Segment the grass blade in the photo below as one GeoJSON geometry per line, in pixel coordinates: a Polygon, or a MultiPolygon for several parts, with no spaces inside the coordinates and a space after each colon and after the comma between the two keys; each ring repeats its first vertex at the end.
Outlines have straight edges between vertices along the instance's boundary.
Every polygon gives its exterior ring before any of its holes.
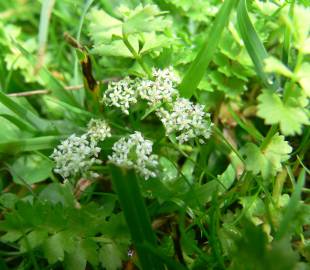
{"type": "Polygon", "coordinates": [[[237,0],[226,0],[219,11],[213,24],[211,29],[208,33],[207,38],[205,44],[201,49],[195,59],[192,63],[185,75],[180,85],[179,89],[182,96],[189,98],[193,95],[203,76],[213,56],[220,38],[220,36],[224,28],[228,23],[230,14],[233,8],[237,2],[237,0]]]}
{"type": "Polygon", "coordinates": [[[14,140],[8,141],[0,142],[0,153],[9,154],[14,154],[22,152],[34,151],[41,150],[52,149],[56,146],[57,146],[60,140],[64,138],[63,136],[41,136],[43,137],[30,138],[14,140]]]}
{"type": "Polygon", "coordinates": [[[285,236],[287,231],[290,227],[290,223],[292,219],[293,219],[297,209],[298,209],[298,205],[301,199],[301,194],[305,181],[305,171],[303,168],[298,178],[297,184],[295,186],[294,190],[292,194],[289,202],[286,208],[281,222],[279,226],[279,229],[276,234],[275,238],[279,240],[280,239],[285,236]]]}
{"type": "MultiPolygon", "coordinates": [[[[77,102],[69,91],[66,91],[64,87],[55,79],[47,69],[46,67],[42,67],[38,72],[38,74],[44,83],[47,89],[50,90],[53,95],[63,101],[73,106],[75,106],[79,107],[78,103],[77,102]]],[[[26,58],[29,61],[30,65],[31,63],[34,67],[36,62],[33,56],[24,48],[20,45],[18,43],[14,42],[15,45],[26,58]]]]}
{"type": "Polygon", "coordinates": [[[41,11],[40,15],[39,32],[39,44],[38,55],[37,64],[35,70],[39,70],[44,63],[44,57],[47,39],[48,37],[48,33],[49,23],[53,7],[55,3],[55,0],[44,0],[42,3],[41,11]]]}
{"type": "Polygon", "coordinates": [[[152,229],[150,220],[140,191],[135,173],[132,171],[128,171],[128,173],[113,165],[110,166],[112,177],[112,181],[115,189],[118,195],[119,200],[124,213],[125,217],[132,239],[137,251],[139,260],[143,270],[157,270],[164,269],[162,264],[149,252],[142,247],[146,243],[152,246],[156,246],[156,240],[155,235],[152,229]]]}
{"type": "Polygon", "coordinates": [[[248,14],[246,3],[246,0],[240,0],[237,10],[237,18],[239,30],[244,43],[248,53],[254,65],[257,74],[262,81],[266,88],[271,88],[276,89],[277,85],[270,82],[269,78],[264,71],[264,60],[269,56],[264,46],[255,30],[253,25],[248,14]]]}
{"type": "Polygon", "coordinates": [[[6,119],[19,128],[19,129],[23,131],[27,131],[32,133],[36,133],[37,131],[37,129],[35,128],[27,122],[20,118],[21,117],[16,117],[12,115],[6,114],[0,114],[0,116],[6,119]]]}
{"type": "Polygon", "coordinates": [[[47,129],[48,125],[48,123],[44,120],[39,117],[32,112],[16,102],[11,98],[6,95],[1,91],[0,92],[0,102],[19,117],[26,120],[32,127],[42,131],[47,129]]]}

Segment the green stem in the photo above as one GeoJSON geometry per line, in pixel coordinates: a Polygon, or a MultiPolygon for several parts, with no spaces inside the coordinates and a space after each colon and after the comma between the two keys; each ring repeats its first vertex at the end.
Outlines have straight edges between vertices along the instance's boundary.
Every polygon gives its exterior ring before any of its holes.
{"type": "Polygon", "coordinates": [[[272,195],[274,199],[277,206],[279,206],[280,197],[282,193],[283,186],[286,180],[287,176],[287,171],[284,169],[277,175],[273,190],[273,194],[272,195]]]}
{"type": "MultiPolygon", "coordinates": [[[[282,54],[282,60],[285,65],[288,65],[289,61],[289,54],[291,38],[291,31],[290,27],[286,27],[284,35],[284,42],[282,54]]],[[[290,17],[293,18],[294,14],[294,12],[295,0],[293,0],[291,3],[289,13],[290,17]]]]}
{"type": "Polygon", "coordinates": [[[235,149],[227,140],[221,132],[219,128],[215,127],[214,128],[215,132],[222,140],[231,151],[234,152],[243,164],[246,164],[245,161],[238,151],[238,150],[235,149]]]}
{"type": "Polygon", "coordinates": [[[269,144],[274,135],[277,133],[278,129],[278,125],[276,124],[275,124],[271,126],[267,134],[267,135],[263,141],[260,147],[260,148],[262,151],[266,149],[266,148],[269,144]]]}
{"type": "Polygon", "coordinates": [[[148,67],[146,66],[142,59],[141,55],[138,54],[130,43],[128,39],[128,37],[123,31],[123,41],[126,46],[131,53],[146,73],[151,80],[153,78],[152,74],[148,67]]]}

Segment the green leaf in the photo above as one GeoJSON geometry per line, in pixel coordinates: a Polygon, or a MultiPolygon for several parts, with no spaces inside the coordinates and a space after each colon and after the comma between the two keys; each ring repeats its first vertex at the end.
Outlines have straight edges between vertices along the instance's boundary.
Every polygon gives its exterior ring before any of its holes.
{"type": "Polygon", "coordinates": [[[299,82],[302,88],[307,96],[310,97],[310,63],[304,62],[306,63],[303,63],[299,70],[297,74],[298,79],[299,77],[299,82]]]}
{"type": "Polygon", "coordinates": [[[230,188],[233,184],[236,178],[236,173],[235,169],[231,163],[226,169],[218,178],[221,184],[219,184],[219,191],[224,192],[230,188]]]}
{"type": "Polygon", "coordinates": [[[48,123],[47,121],[42,119],[35,114],[30,110],[28,109],[16,102],[11,98],[7,96],[0,90],[0,103],[1,103],[6,107],[13,112],[19,117],[22,119],[24,119],[29,122],[29,123],[33,128],[37,128],[39,130],[44,130],[48,127],[48,123]]]}
{"type": "Polygon", "coordinates": [[[29,248],[33,249],[41,245],[45,240],[48,236],[48,232],[45,230],[34,230],[26,235],[25,237],[21,239],[20,244],[20,248],[21,252],[28,252],[30,251],[29,248]],[[26,236],[26,240],[25,238],[26,236]],[[29,247],[28,245],[29,243],[29,247]]]}
{"type": "Polygon", "coordinates": [[[131,12],[129,16],[125,21],[123,25],[123,33],[126,35],[137,33],[146,32],[161,31],[165,29],[165,28],[169,26],[169,21],[160,16],[164,13],[160,11],[156,5],[147,5],[145,6],[139,5],[136,9],[131,12]]]}
{"type": "Polygon", "coordinates": [[[268,56],[267,52],[264,46],[256,32],[254,27],[250,19],[247,9],[247,0],[240,0],[238,5],[237,12],[237,20],[239,28],[240,34],[244,43],[248,53],[251,58],[257,73],[260,78],[266,87],[269,88],[271,85],[269,79],[267,75],[264,71],[264,61],[268,56]]]}
{"type": "Polygon", "coordinates": [[[204,46],[203,46],[187,71],[180,85],[179,89],[182,96],[189,98],[193,95],[200,82],[203,77],[210,62],[211,61],[220,39],[220,36],[223,30],[228,23],[230,14],[233,8],[237,2],[236,0],[226,0],[223,4],[217,15],[215,20],[207,36],[204,46]]]}
{"type": "MultiPolygon", "coordinates": [[[[96,46],[93,50],[93,52],[98,54],[102,56],[114,56],[121,57],[134,58],[134,57],[122,40],[114,40],[108,44],[104,44],[96,46]]],[[[128,38],[130,43],[137,52],[139,48],[139,42],[137,38],[135,37],[130,37],[128,38]]]]}
{"type": "Polygon", "coordinates": [[[270,142],[265,149],[261,149],[253,143],[247,143],[240,151],[245,157],[246,166],[247,170],[251,171],[255,174],[261,173],[264,179],[266,179],[271,176],[274,176],[277,172],[281,170],[282,166],[282,162],[286,161],[289,157],[289,153],[291,153],[292,149],[286,141],[285,141],[283,136],[277,134],[272,137],[270,142]]]}
{"type": "Polygon", "coordinates": [[[63,261],[64,259],[64,251],[63,242],[65,238],[64,239],[64,235],[61,231],[60,233],[57,233],[48,238],[44,243],[42,248],[43,248],[44,255],[47,259],[49,263],[49,264],[53,264],[57,262],[58,261],[63,261]]]}
{"type": "Polygon", "coordinates": [[[2,117],[6,119],[16,126],[17,127],[22,131],[27,131],[32,133],[36,133],[37,131],[34,127],[19,117],[8,114],[0,114],[0,117],[2,117]]]}
{"type": "Polygon", "coordinates": [[[29,184],[29,185],[46,180],[50,176],[53,166],[53,162],[43,155],[33,154],[25,154],[20,156],[15,160],[10,169],[12,173],[14,182],[20,184],[29,184]]]}
{"type": "Polygon", "coordinates": [[[276,234],[276,239],[280,239],[284,237],[288,231],[290,227],[289,225],[298,209],[298,204],[300,203],[301,197],[302,189],[305,183],[305,171],[303,168],[299,175],[298,179],[297,184],[295,187],[289,202],[286,208],[278,230],[276,234]]]}
{"type": "Polygon", "coordinates": [[[287,68],[281,61],[274,57],[269,57],[264,60],[264,63],[265,65],[264,70],[268,73],[275,73],[291,78],[293,77],[293,75],[292,71],[287,68]]]}
{"type": "Polygon", "coordinates": [[[40,192],[39,197],[41,200],[48,201],[54,204],[58,204],[59,203],[67,207],[74,207],[75,203],[75,200],[72,188],[68,183],[60,184],[62,183],[52,183],[42,188],[44,189],[40,192]]]}
{"type": "Polygon", "coordinates": [[[85,253],[81,245],[81,241],[77,241],[75,244],[75,247],[73,252],[65,255],[65,270],[69,270],[73,269],[78,270],[85,270],[86,268],[87,261],[86,258],[85,253]]]}
{"type": "Polygon", "coordinates": [[[122,21],[115,18],[109,15],[109,14],[102,10],[98,10],[97,8],[92,8],[87,16],[89,21],[89,25],[88,26],[89,32],[95,44],[95,46],[99,45],[103,43],[109,43],[111,40],[113,36],[120,37],[122,36],[122,21]]]}
{"type": "Polygon", "coordinates": [[[103,244],[102,245],[99,252],[99,258],[103,268],[107,269],[108,270],[116,270],[121,268],[122,264],[121,255],[122,255],[116,245],[112,242],[103,244]]]}
{"type": "Polygon", "coordinates": [[[40,137],[23,139],[16,140],[18,139],[5,141],[0,142],[0,153],[11,154],[16,154],[14,153],[33,151],[40,150],[53,149],[58,144],[60,140],[64,138],[63,136],[44,136],[40,137]]]}
{"type": "MultiPolygon", "coordinates": [[[[38,74],[42,80],[47,89],[50,90],[53,95],[63,101],[73,106],[79,107],[79,105],[72,95],[73,94],[68,92],[70,91],[66,91],[59,81],[50,73],[46,67],[41,67],[39,71],[38,70],[38,74]]],[[[29,63],[33,66],[35,66],[36,62],[33,56],[27,50],[17,43],[15,43],[16,46],[22,53],[27,59],[29,63]]]]}
{"type": "Polygon", "coordinates": [[[6,119],[0,116],[0,125],[2,129],[6,131],[4,132],[0,132],[0,142],[2,141],[6,141],[13,138],[17,139],[21,136],[21,132],[20,131],[16,126],[6,119]]]}
{"type": "Polygon", "coordinates": [[[256,196],[249,196],[247,197],[242,197],[240,198],[240,202],[242,206],[245,213],[245,216],[255,224],[259,225],[262,221],[261,219],[265,213],[265,206],[263,200],[256,196]]]}
{"type": "Polygon", "coordinates": [[[149,53],[151,51],[157,50],[165,47],[169,47],[171,43],[171,40],[164,35],[157,34],[153,33],[145,33],[143,37],[143,46],[139,53],[142,55],[145,54],[149,53]]]}
{"type": "Polygon", "coordinates": [[[262,118],[265,119],[265,123],[270,125],[275,124],[279,124],[281,131],[284,135],[292,135],[301,133],[303,124],[309,124],[308,117],[306,111],[303,107],[305,107],[307,102],[305,100],[302,96],[296,97],[292,96],[288,98],[286,102],[282,101],[280,97],[275,93],[269,90],[265,90],[258,96],[258,102],[259,100],[257,115],[262,118]]]}
{"type": "Polygon", "coordinates": [[[124,212],[125,218],[130,231],[133,243],[136,247],[141,265],[143,270],[156,269],[163,269],[163,265],[159,262],[150,254],[140,247],[145,241],[152,245],[156,246],[156,238],[151,226],[151,224],[143,198],[138,184],[138,180],[134,172],[131,170],[127,172],[113,165],[110,166],[112,175],[112,179],[114,187],[118,195],[121,206],[124,212]]]}

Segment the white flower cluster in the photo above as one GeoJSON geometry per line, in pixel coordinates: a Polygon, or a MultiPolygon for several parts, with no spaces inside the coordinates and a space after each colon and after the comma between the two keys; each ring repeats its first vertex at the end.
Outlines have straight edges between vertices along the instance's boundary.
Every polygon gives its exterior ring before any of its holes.
{"type": "Polygon", "coordinates": [[[200,143],[204,143],[206,138],[207,140],[210,136],[211,132],[211,123],[209,119],[210,115],[204,112],[204,105],[199,104],[195,104],[189,100],[184,98],[178,98],[172,103],[172,107],[168,109],[164,108],[161,108],[156,111],[157,116],[159,117],[165,127],[167,135],[174,133],[178,136],[176,138],[180,144],[181,144],[192,139],[198,138],[200,143]]]}
{"type": "Polygon", "coordinates": [[[149,140],[144,139],[140,132],[136,132],[127,137],[123,137],[114,144],[112,148],[113,152],[111,156],[108,156],[109,160],[113,163],[119,166],[135,169],[138,173],[146,179],[156,176],[155,170],[158,163],[158,156],[153,154],[152,153],[152,147],[153,143],[149,140]]]}
{"type": "Polygon", "coordinates": [[[65,140],[60,143],[54,150],[51,157],[56,163],[54,171],[59,174],[65,179],[69,177],[74,177],[78,176],[83,177],[97,177],[98,175],[91,171],[91,167],[96,164],[100,164],[101,162],[98,158],[101,149],[97,145],[99,141],[104,141],[107,137],[111,137],[111,129],[108,125],[105,120],[97,119],[91,119],[88,124],[88,131],[84,134],[80,136],[74,134],[69,137],[65,140]]]}
{"type": "Polygon", "coordinates": [[[156,114],[165,126],[167,136],[175,132],[177,141],[182,144],[192,139],[198,138],[200,143],[204,143],[210,136],[212,125],[210,119],[210,115],[204,112],[204,106],[199,104],[195,104],[188,99],[180,98],[176,86],[179,82],[179,79],[171,67],[162,70],[153,68],[152,73],[154,80],[140,79],[142,80],[132,80],[128,77],[118,82],[111,83],[104,95],[103,101],[108,105],[112,105],[120,108],[124,113],[129,114],[129,106],[137,102],[138,97],[147,101],[148,105],[156,108],[156,114]]]}
{"type": "Polygon", "coordinates": [[[149,106],[155,106],[164,102],[172,102],[175,97],[178,97],[178,91],[175,87],[179,81],[179,79],[173,71],[172,66],[163,70],[153,68],[152,73],[154,80],[141,80],[138,86],[138,90],[141,98],[147,100],[149,106]]]}
{"type": "Polygon", "coordinates": [[[79,137],[73,134],[68,138],[60,143],[61,144],[56,148],[51,156],[54,160],[56,164],[54,171],[59,174],[65,179],[69,177],[73,177],[79,175],[84,176],[88,175],[95,176],[89,169],[95,164],[100,164],[101,162],[98,158],[100,147],[96,147],[96,143],[88,140],[87,133],[79,137]]]}
{"type": "Polygon", "coordinates": [[[128,77],[125,78],[117,82],[110,82],[108,86],[108,88],[105,92],[102,100],[106,105],[110,106],[114,106],[119,108],[123,111],[122,112],[128,115],[129,114],[129,110],[130,105],[137,103],[137,99],[136,82],[128,77]]]}
{"type": "Polygon", "coordinates": [[[104,141],[107,137],[111,137],[111,129],[105,120],[95,119],[91,119],[89,123],[88,124],[88,129],[87,134],[89,137],[91,141],[95,142],[104,141]]]}

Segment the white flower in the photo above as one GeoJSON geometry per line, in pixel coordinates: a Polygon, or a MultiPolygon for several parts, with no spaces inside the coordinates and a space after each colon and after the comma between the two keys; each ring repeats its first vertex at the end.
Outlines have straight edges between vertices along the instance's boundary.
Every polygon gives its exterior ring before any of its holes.
{"type": "Polygon", "coordinates": [[[102,100],[106,105],[110,106],[114,106],[120,108],[124,113],[128,115],[129,114],[129,110],[130,105],[137,103],[136,81],[131,79],[127,77],[117,82],[110,82],[108,86],[108,88],[105,92],[102,100]]]}
{"type": "Polygon", "coordinates": [[[111,137],[111,129],[105,120],[97,119],[91,119],[89,123],[88,124],[88,130],[86,134],[87,134],[91,141],[96,142],[102,141],[106,139],[107,137],[111,137]]]}
{"type": "Polygon", "coordinates": [[[175,88],[177,83],[179,82],[179,78],[174,74],[172,67],[161,70],[162,69],[154,69],[153,67],[152,73],[155,81],[149,80],[140,80],[138,86],[138,90],[141,98],[147,100],[149,106],[154,106],[163,102],[172,102],[173,98],[178,97],[178,90],[175,88]]]}
{"type": "Polygon", "coordinates": [[[86,177],[90,176],[94,176],[94,173],[89,170],[95,164],[100,164],[101,162],[98,157],[101,148],[96,147],[96,143],[91,141],[87,140],[87,133],[79,137],[74,134],[67,138],[66,140],[62,141],[60,145],[56,148],[51,156],[54,160],[56,164],[54,171],[59,174],[65,179],[69,177],[81,176],[86,177]]]}
{"type": "Polygon", "coordinates": [[[200,143],[204,143],[205,139],[209,139],[211,132],[211,127],[212,125],[209,119],[210,115],[204,112],[204,105],[192,103],[190,100],[183,98],[179,98],[174,102],[172,104],[172,108],[169,109],[161,108],[156,111],[157,116],[159,117],[165,127],[167,136],[174,133],[178,136],[176,138],[180,144],[195,138],[198,138],[200,143]]]}
{"type": "Polygon", "coordinates": [[[156,81],[160,81],[164,83],[173,85],[174,86],[179,83],[179,78],[175,73],[173,70],[173,68],[171,66],[167,68],[162,70],[153,68],[152,70],[152,74],[154,77],[156,81]]]}
{"type": "Polygon", "coordinates": [[[140,132],[136,132],[128,137],[123,137],[114,144],[112,148],[113,152],[111,156],[108,156],[109,160],[117,165],[128,168],[133,168],[142,176],[146,179],[150,177],[156,177],[155,169],[158,164],[158,156],[153,154],[152,153],[152,147],[153,143],[149,140],[144,139],[140,132]]]}

